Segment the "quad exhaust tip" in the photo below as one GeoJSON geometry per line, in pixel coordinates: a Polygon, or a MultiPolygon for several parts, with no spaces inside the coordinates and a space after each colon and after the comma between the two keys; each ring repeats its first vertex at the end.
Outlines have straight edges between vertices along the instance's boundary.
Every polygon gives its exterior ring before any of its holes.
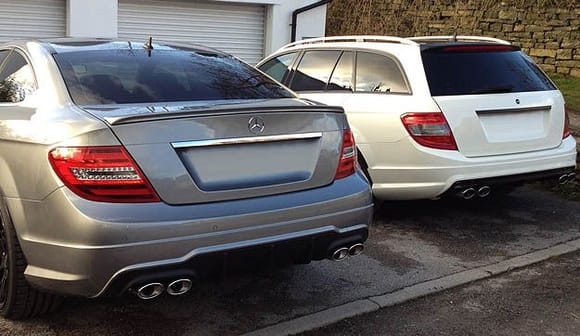
{"type": "Polygon", "coordinates": [[[573,182],[576,178],[576,174],[575,172],[571,172],[571,173],[564,174],[559,177],[558,179],[558,183],[562,185],[567,184],[565,183],[573,182]]]}
{"type": "Polygon", "coordinates": [[[477,191],[477,195],[481,198],[483,198],[489,196],[491,192],[491,188],[488,186],[481,186],[477,191]]]}
{"type": "Polygon", "coordinates": [[[136,293],[137,297],[143,300],[150,300],[155,298],[162,294],[164,290],[164,285],[160,283],[151,283],[144,285],[137,289],[136,293]]]}
{"type": "Polygon", "coordinates": [[[473,188],[467,188],[461,192],[461,196],[465,199],[467,200],[471,199],[477,195],[477,191],[473,188]]]}
{"type": "Polygon", "coordinates": [[[350,256],[356,256],[361,254],[364,250],[364,245],[361,243],[359,243],[352,246],[348,249],[349,255],[350,256]]]}
{"type": "Polygon", "coordinates": [[[182,295],[188,292],[192,287],[192,281],[189,279],[184,279],[179,279],[174,281],[169,284],[167,288],[167,292],[169,295],[176,296],[182,295]]]}
{"type": "Polygon", "coordinates": [[[331,258],[335,261],[341,261],[345,259],[345,258],[349,256],[349,249],[345,247],[341,247],[343,248],[339,248],[333,252],[331,258]]]}
{"type": "Polygon", "coordinates": [[[563,185],[569,182],[570,178],[569,180],[569,174],[564,174],[559,177],[558,182],[559,184],[563,185]]]}
{"type": "Polygon", "coordinates": [[[336,249],[331,255],[330,259],[336,261],[341,261],[345,259],[350,256],[350,257],[360,255],[364,250],[364,245],[361,243],[357,243],[349,247],[341,247],[336,249]]]}

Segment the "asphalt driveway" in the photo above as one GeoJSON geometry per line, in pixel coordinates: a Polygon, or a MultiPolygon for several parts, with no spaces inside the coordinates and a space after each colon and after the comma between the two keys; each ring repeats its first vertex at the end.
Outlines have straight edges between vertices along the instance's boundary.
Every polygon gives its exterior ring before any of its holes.
{"type": "Polygon", "coordinates": [[[326,261],[277,270],[231,277],[218,283],[201,283],[186,295],[177,298],[165,296],[151,302],[143,302],[131,297],[97,300],[68,299],[60,311],[51,315],[22,322],[0,321],[0,335],[167,335],[238,335],[363,298],[385,294],[408,286],[481,266],[495,263],[514,257],[580,238],[580,203],[565,200],[554,194],[530,187],[518,189],[512,196],[497,200],[472,201],[450,200],[385,203],[377,214],[364,255],[341,262],[326,261]]]}

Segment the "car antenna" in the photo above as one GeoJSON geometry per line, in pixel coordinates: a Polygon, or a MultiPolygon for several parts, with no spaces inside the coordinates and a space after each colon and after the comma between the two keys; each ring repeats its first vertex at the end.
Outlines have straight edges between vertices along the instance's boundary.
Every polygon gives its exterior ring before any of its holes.
{"type": "Polygon", "coordinates": [[[148,52],[148,56],[151,57],[151,52],[154,48],[152,42],[152,38],[150,35],[148,42],[146,42],[143,46],[148,52]]]}

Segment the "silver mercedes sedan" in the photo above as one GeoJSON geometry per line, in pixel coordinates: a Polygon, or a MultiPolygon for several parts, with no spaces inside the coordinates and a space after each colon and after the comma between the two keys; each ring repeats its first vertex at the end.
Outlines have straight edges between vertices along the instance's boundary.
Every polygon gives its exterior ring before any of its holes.
{"type": "Polygon", "coordinates": [[[338,260],[361,253],[372,217],[372,199],[366,178],[358,171],[353,137],[342,110],[298,99],[295,95],[258,71],[231,56],[204,47],[103,40],[56,39],[43,41],[19,41],[0,45],[0,315],[9,318],[24,318],[52,310],[62,295],[94,297],[132,293],[145,300],[164,294],[179,295],[188,292],[197,278],[265,265],[303,263],[327,258],[338,260]]]}

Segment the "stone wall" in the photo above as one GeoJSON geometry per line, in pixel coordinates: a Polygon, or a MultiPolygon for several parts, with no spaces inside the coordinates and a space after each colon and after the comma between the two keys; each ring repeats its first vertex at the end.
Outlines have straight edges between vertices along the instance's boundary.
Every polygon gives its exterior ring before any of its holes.
{"type": "Polygon", "coordinates": [[[475,1],[468,0],[334,0],[329,4],[327,20],[327,36],[356,34],[404,36],[433,35],[477,35],[501,38],[521,47],[527,53],[532,56],[543,69],[550,73],[558,73],[580,77],[580,0],[514,0],[510,1],[488,0],[475,1]]]}

